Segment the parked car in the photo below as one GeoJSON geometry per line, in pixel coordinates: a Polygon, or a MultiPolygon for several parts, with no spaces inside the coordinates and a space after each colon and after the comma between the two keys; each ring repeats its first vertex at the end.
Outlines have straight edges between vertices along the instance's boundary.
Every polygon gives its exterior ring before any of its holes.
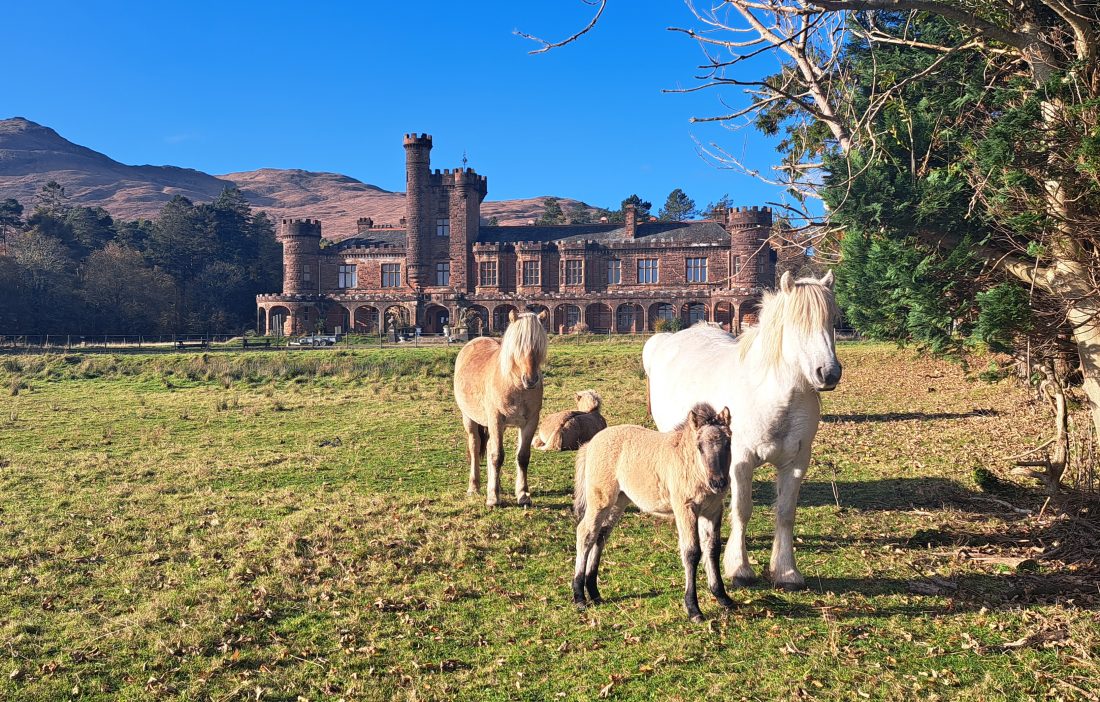
{"type": "Polygon", "coordinates": [[[312,335],[291,340],[288,343],[293,346],[309,346],[316,347],[333,346],[338,342],[338,338],[334,336],[312,335]]]}

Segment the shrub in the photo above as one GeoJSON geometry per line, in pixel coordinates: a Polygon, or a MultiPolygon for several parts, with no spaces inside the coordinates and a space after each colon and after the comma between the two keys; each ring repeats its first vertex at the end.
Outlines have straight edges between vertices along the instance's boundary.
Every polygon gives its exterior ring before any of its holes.
{"type": "Polygon", "coordinates": [[[675,332],[680,330],[684,327],[682,321],[678,318],[674,318],[670,319],[661,319],[656,322],[653,329],[657,332],[675,332]]]}

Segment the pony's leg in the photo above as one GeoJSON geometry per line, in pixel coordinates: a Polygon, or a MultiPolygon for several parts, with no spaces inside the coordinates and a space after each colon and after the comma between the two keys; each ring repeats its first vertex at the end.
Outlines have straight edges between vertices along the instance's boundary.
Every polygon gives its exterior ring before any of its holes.
{"type": "Polygon", "coordinates": [[[576,555],[574,573],[572,584],[574,604],[582,609],[585,605],[586,567],[589,561],[589,556],[594,547],[598,537],[598,528],[600,513],[606,510],[606,506],[602,507],[598,504],[589,503],[588,508],[583,518],[578,522],[576,534],[576,555]]]}
{"type": "Polygon", "coordinates": [[[463,424],[467,437],[467,453],[470,464],[470,471],[467,494],[478,494],[480,485],[481,433],[482,427],[468,417],[463,414],[463,424]]]}
{"type": "Polygon", "coordinates": [[[731,532],[726,547],[723,564],[725,576],[731,579],[735,586],[742,587],[752,584],[757,579],[749,560],[745,532],[753,508],[751,490],[754,465],[750,462],[744,461],[734,463],[731,467],[731,532]]]}
{"type": "Polygon", "coordinates": [[[520,428],[517,443],[516,465],[517,469],[515,488],[515,495],[519,506],[530,506],[532,502],[530,497],[527,476],[530,459],[532,441],[538,430],[538,417],[536,416],[528,425],[520,428]]]}
{"type": "Polygon", "coordinates": [[[696,584],[698,565],[702,554],[699,541],[699,520],[695,505],[673,503],[673,509],[678,531],[680,552],[685,576],[685,585],[684,606],[687,614],[692,621],[699,622],[703,621],[703,617],[698,605],[696,584]]]}
{"type": "Polygon", "coordinates": [[[726,608],[733,608],[735,604],[726,591],[719,567],[719,559],[721,547],[720,529],[723,512],[723,505],[722,500],[715,500],[716,508],[709,513],[705,512],[700,513],[698,527],[708,585],[710,590],[720,605],[726,608]]]}
{"type": "Polygon", "coordinates": [[[505,426],[500,416],[492,416],[488,427],[487,488],[486,506],[495,507],[499,502],[500,480],[500,472],[503,462],[503,437],[505,426]]]}
{"type": "Polygon", "coordinates": [[[598,529],[596,541],[589,554],[585,574],[585,585],[592,603],[597,604],[602,603],[602,598],[598,590],[597,583],[598,570],[606,542],[611,531],[622,515],[630,501],[624,494],[620,493],[616,501],[596,523],[598,529]]]}
{"type": "Polygon", "coordinates": [[[776,473],[777,496],[775,508],[776,516],[776,527],[769,569],[769,576],[775,587],[786,590],[798,590],[804,588],[806,582],[796,566],[793,545],[793,534],[796,508],[802,480],[805,474],[808,462],[808,455],[804,463],[801,456],[790,464],[777,468],[776,473]]]}

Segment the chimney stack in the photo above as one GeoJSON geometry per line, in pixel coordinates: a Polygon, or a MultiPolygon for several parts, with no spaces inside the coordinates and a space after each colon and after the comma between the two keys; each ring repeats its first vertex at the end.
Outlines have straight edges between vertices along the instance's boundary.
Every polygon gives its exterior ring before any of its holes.
{"type": "Polygon", "coordinates": [[[636,238],[637,226],[637,216],[635,204],[628,204],[624,206],[624,217],[626,234],[628,238],[636,238]]]}

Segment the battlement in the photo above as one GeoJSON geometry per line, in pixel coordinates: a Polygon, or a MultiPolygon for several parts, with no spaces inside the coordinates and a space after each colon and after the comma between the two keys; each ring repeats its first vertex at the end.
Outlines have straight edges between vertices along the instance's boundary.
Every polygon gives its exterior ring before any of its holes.
{"type": "Polygon", "coordinates": [[[749,206],[731,208],[725,211],[725,223],[729,226],[737,228],[758,227],[771,227],[773,220],[772,210],[768,207],[749,206]]]}
{"type": "Polygon", "coordinates": [[[431,147],[432,143],[432,139],[431,135],[424,133],[419,135],[415,133],[404,134],[403,142],[404,146],[426,146],[431,147]]]}
{"type": "Polygon", "coordinates": [[[279,235],[283,237],[310,237],[321,238],[321,221],[318,219],[309,219],[285,218],[281,220],[279,235]]]}

